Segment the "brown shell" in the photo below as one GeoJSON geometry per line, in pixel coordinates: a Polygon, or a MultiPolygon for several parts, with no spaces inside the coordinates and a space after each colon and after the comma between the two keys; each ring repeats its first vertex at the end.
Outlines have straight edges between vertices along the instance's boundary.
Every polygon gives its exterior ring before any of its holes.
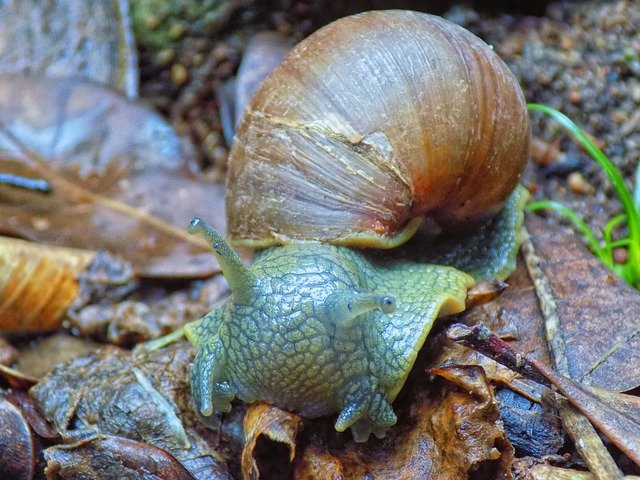
{"type": "Polygon", "coordinates": [[[247,109],[238,130],[230,156],[227,203],[228,231],[233,243],[252,246],[266,246],[291,240],[318,240],[358,246],[392,246],[414,232],[417,218],[430,216],[443,225],[478,220],[497,212],[519,179],[528,155],[530,129],[524,96],[513,74],[487,44],[466,30],[439,17],[416,12],[392,10],[369,12],[341,19],[322,28],[296,46],[265,81],[247,109]]]}

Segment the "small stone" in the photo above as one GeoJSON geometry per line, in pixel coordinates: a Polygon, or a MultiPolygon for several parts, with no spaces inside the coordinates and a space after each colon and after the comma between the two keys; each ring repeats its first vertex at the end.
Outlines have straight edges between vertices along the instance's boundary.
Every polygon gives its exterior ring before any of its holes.
{"type": "Polygon", "coordinates": [[[186,68],[181,64],[177,63],[172,65],[170,73],[172,82],[178,86],[183,85],[187,81],[188,77],[188,72],[186,68]]]}
{"type": "Polygon", "coordinates": [[[573,172],[567,176],[567,186],[572,192],[584,195],[586,194],[590,194],[594,192],[593,186],[588,183],[580,172],[573,172]]]}
{"type": "Polygon", "coordinates": [[[626,264],[628,260],[628,251],[627,249],[623,247],[618,247],[620,248],[615,248],[613,251],[613,259],[616,264],[626,264]]]}
{"type": "Polygon", "coordinates": [[[162,66],[167,65],[174,60],[176,53],[174,49],[168,48],[164,49],[157,53],[156,58],[157,63],[162,66]]]}
{"type": "Polygon", "coordinates": [[[531,150],[531,156],[536,163],[540,165],[545,166],[557,161],[560,155],[560,151],[557,145],[552,143],[548,143],[539,138],[535,137],[532,139],[531,150]]]}
{"type": "Polygon", "coordinates": [[[185,26],[181,23],[176,23],[171,26],[168,32],[168,36],[173,40],[177,40],[181,38],[184,34],[186,30],[185,26]]]}
{"type": "Polygon", "coordinates": [[[581,102],[582,98],[582,96],[580,92],[576,90],[571,90],[569,93],[569,101],[574,104],[577,104],[581,102]]]}

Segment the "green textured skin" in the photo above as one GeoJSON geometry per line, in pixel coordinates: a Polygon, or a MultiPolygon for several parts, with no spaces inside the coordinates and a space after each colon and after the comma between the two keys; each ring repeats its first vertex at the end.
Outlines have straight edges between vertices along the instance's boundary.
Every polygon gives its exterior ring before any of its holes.
{"type": "MultiPolygon", "coordinates": [[[[247,295],[245,288],[202,319],[187,325],[184,332],[198,350],[191,371],[191,391],[198,409],[204,416],[231,410],[230,401],[235,397],[249,403],[262,400],[309,417],[339,413],[335,426],[340,432],[351,426],[355,440],[364,441],[373,433],[380,437],[397,421],[391,404],[402,387],[437,316],[464,311],[466,290],[474,285],[474,278],[455,268],[409,261],[377,262],[356,250],[312,242],[302,242],[268,249],[260,253],[244,278],[255,282],[247,295]],[[352,319],[340,320],[342,311],[327,311],[336,306],[326,298],[340,292],[347,294],[367,293],[393,297],[397,309],[389,314],[375,308],[352,319]]],[[[448,255],[433,245],[427,249],[432,257],[466,268],[478,279],[493,276],[506,277],[514,267],[518,248],[517,235],[523,221],[522,208],[527,195],[518,188],[507,201],[504,211],[490,223],[449,248],[456,252],[448,255]]],[[[215,248],[218,254],[222,252],[219,241],[215,248]]]]}
{"type": "Polygon", "coordinates": [[[186,326],[187,336],[198,348],[191,376],[192,393],[199,409],[206,414],[216,411],[230,411],[230,401],[236,396],[246,402],[263,400],[309,417],[341,412],[335,427],[341,431],[351,426],[357,439],[366,439],[371,431],[381,436],[397,420],[390,405],[403,384],[436,317],[441,310],[449,313],[463,310],[467,289],[474,284],[470,276],[449,267],[406,263],[376,268],[359,252],[343,247],[311,243],[299,243],[267,250],[260,254],[251,268],[258,281],[258,293],[249,304],[236,304],[233,298],[200,320],[186,326]],[[363,292],[394,296],[397,310],[389,314],[376,310],[363,314],[351,326],[328,320],[323,303],[328,295],[342,291],[352,293],[363,292]]]}

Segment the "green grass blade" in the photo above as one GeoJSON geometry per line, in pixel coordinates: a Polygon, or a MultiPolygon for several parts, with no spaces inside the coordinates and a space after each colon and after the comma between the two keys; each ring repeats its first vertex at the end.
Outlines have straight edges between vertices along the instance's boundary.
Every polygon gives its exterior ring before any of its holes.
{"type": "MultiPolygon", "coordinates": [[[[629,260],[626,266],[626,277],[636,288],[640,282],[640,218],[633,199],[619,170],[609,159],[579,127],[564,114],[546,105],[534,103],[529,103],[528,108],[533,111],[538,111],[557,121],[592,157],[598,163],[614,186],[621,203],[627,219],[628,236],[631,241],[629,248],[629,260]]],[[[598,254],[599,258],[605,259],[598,254]]]]}
{"type": "Polygon", "coordinates": [[[584,220],[577,215],[573,210],[557,202],[550,200],[541,200],[532,202],[527,205],[527,210],[534,212],[547,209],[558,213],[562,215],[572,222],[577,229],[581,232],[587,241],[589,247],[595,255],[599,257],[602,261],[608,265],[611,263],[606,256],[605,252],[600,245],[594,234],[584,220]]]}

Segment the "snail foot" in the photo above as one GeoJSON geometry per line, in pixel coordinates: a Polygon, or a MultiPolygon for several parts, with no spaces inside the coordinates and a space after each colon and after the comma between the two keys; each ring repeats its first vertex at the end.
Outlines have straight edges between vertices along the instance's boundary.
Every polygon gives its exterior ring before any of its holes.
{"type": "Polygon", "coordinates": [[[222,348],[212,348],[208,345],[202,345],[197,354],[191,369],[190,381],[192,394],[194,400],[198,411],[205,416],[209,416],[215,412],[227,412],[231,411],[231,402],[234,398],[235,394],[229,382],[224,379],[224,368],[220,355],[222,348]]]}
{"type": "Polygon", "coordinates": [[[385,394],[377,389],[372,392],[365,393],[361,389],[351,392],[346,405],[339,415],[335,425],[336,431],[343,431],[350,426],[355,442],[366,442],[372,432],[379,439],[384,437],[387,430],[397,422],[397,417],[385,394]]]}

